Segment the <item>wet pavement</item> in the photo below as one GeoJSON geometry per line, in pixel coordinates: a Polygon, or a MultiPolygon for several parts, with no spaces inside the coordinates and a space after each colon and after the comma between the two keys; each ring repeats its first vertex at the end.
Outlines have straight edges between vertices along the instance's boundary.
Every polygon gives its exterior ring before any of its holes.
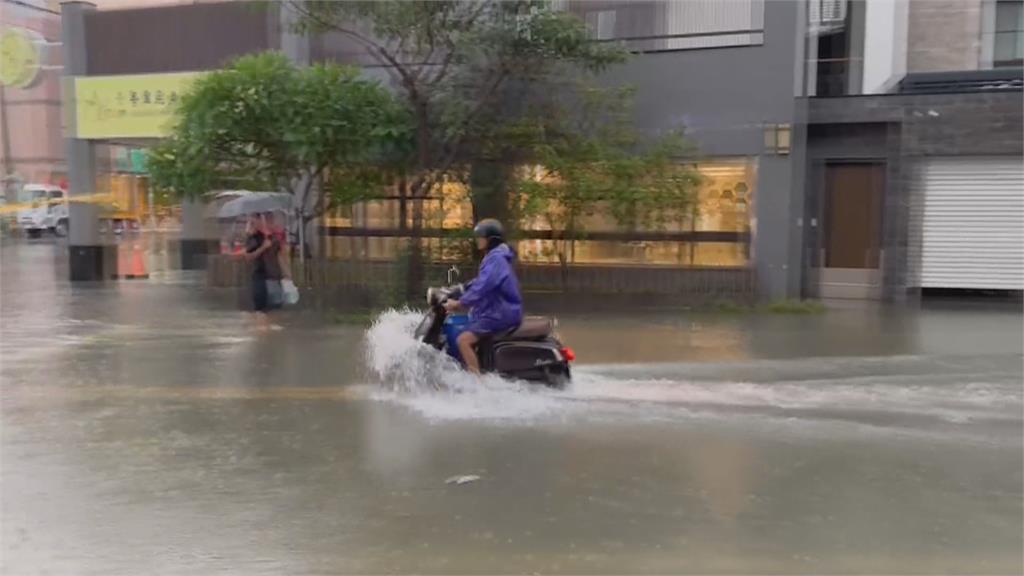
{"type": "Polygon", "coordinates": [[[413,314],[389,313],[371,329],[280,313],[281,331],[256,334],[228,295],[202,287],[201,276],[170,270],[159,243],[150,243],[151,279],[75,287],[64,281],[64,248],[50,241],[5,243],[0,251],[0,417],[0,501],[3,574],[326,574],[353,573],[1018,573],[1022,572],[1022,319],[1019,309],[962,304],[917,310],[845,304],[820,316],[614,313],[561,317],[560,333],[580,357],[573,387],[559,393],[493,380],[474,381],[412,351],[407,333],[413,314]],[[481,479],[458,486],[445,480],[464,473],[481,479]]]}

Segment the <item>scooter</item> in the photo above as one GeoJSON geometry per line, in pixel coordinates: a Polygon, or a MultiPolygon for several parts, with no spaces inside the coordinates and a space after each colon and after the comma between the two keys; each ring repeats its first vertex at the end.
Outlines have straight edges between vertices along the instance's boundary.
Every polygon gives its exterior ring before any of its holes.
{"type": "MultiPolygon", "coordinates": [[[[544,384],[549,387],[561,389],[571,382],[570,363],[576,359],[573,350],[563,346],[554,334],[555,322],[553,318],[534,316],[524,318],[519,327],[507,333],[484,339],[478,345],[477,351],[481,369],[485,373],[496,373],[503,377],[544,384]]],[[[446,353],[463,365],[456,341],[469,322],[469,316],[463,313],[449,314],[444,305],[450,299],[459,299],[472,283],[451,285],[453,276],[459,273],[454,266],[448,273],[448,287],[430,287],[427,292],[428,310],[415,332],[416,339],[446,353]]]]}

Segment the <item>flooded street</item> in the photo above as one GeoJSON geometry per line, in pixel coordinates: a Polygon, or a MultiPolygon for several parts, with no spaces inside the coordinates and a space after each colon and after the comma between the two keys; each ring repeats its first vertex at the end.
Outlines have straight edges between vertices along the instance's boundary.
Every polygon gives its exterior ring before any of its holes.
{"type": "Polygon", "coordinates": [[[540,390],[494,379],[473,380],[415,352],[407,332],[416,315],[392,312],[371,328],[280,313],[283,331],[255,334],[231,296],[204,288],[201,276],[153,267],[151,279],[75,287],[66,282],[65,247],[42,241],[3,244],[0,361],[2,571],[6,574],[100,574],[579,573],[1020,573],[1022,567],[1022,319],[1019,309],[963,304],[912,309],[846,305],[812,316],[693,313],[562,315],[559,332],[579,357],[573,385],[565,391],[540,390]],[[480,476],[465,484],[445,483],[458,474],[480,476]]]}

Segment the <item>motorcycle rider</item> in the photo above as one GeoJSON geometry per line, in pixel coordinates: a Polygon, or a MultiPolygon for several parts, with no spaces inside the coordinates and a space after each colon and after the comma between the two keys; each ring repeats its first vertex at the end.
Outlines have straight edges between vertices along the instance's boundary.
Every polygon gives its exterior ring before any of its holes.
{"type": "Polygon", "coordinates": [[[476,225],[473,230],[478,249],[485,252],[478,275],[459,300],[449,300],[445,305],[450,313],[459,309],[470,310],[470,321],[466,329],[457,338],[458,348],[467,369],[474,374],[480,374],[479,362],[475,346],[484,338],[508,332],[517,328],[522,322],[522,300],[518,282],[512,264],[517,255],[505,242],[503,225],[496,219],[482,219],[476,225]]]}

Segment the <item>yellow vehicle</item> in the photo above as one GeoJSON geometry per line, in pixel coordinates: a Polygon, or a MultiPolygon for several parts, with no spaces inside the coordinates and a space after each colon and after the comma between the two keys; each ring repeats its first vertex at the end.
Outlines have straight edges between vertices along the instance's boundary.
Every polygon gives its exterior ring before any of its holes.
{"type": "Polygon", "coordinates": [[[147,179],[131,176],[114,174],[101,178],[101,188],[107,188],[110,200],[102,205],[100,220],[101,232],[111,231],[117,234],[139,230],[143,221],[147,218],[149,212],[147,179]]]}

